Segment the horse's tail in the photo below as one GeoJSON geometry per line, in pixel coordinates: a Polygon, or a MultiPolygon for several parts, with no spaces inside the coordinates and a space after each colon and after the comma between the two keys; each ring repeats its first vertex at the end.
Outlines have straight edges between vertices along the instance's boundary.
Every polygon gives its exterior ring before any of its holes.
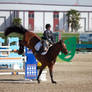
{"type": "Polygon", "coordinates": [[[5,36],[9,35],[9,34],[14,32],[22,34],[26,34],[24,33],[28,31],[28,30],[21,26],[17,27],[19,26],[11,26],[7,28],[6,27],[4,34],[5,36]]]}

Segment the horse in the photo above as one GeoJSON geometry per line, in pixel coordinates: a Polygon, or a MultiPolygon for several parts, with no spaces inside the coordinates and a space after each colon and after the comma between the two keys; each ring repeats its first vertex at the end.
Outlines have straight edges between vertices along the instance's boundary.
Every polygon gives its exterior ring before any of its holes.
{"type": "Polygon", "coordinates": [[[37,53],[34,47],[41,39],[39,36],[34,33],[29,31],[23,27],[22,26],[20,27],[15,26],[11,26],[7,28],[6,29],[4,33],[5,36],[9,35],[9,34],[14,32],[19,33],[23,35],[23,40],[19,43],[23,46],[25,46],[32,50],[33,53],[37,60],[41,62],[42,66],[41,67],[38,75],[37,78],[38,83],[40,83],[40,82],[39,78],[43,70],[46,66],[48,66],[51,79],[52,84],[53,83],[57,83],[58,82],[54,81],[53,76],[53,67],[56,61],[56,59],[58,55],[60,52],[61,50],[66,56],[68,53],[66,46],[67,45],[65,45],[63,40],[61,40],[55,43],[50,47],[48,51],[45,55],[41,55],[40,53],[37,53]]]}

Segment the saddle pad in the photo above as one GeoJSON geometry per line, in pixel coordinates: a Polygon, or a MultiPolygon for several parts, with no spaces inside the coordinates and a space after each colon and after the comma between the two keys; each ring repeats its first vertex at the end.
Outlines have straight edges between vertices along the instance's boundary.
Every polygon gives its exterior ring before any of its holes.
{"type": "Polygon", "coordinates": [[[35,46],[36,47],[34,47],[36,51],[40,51],[39,50],[42,45],[43,44],[39,41],[35,46]]]}

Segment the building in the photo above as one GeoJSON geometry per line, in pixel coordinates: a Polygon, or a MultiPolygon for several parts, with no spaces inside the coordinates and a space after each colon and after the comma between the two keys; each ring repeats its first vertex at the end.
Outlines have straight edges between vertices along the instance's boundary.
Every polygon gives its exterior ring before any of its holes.
{"type": "Polygon", "coordinates": [[[7,2],[0,2],[0,31],[3,32],[5,28],[9,26],[10,25],[11,25],[13,18],[19,17],[20,19],[21,17],[22,23],[23,26],[31,31],[36,32],[43,32],[45,29],[45,25],[48,23],[50,23],[52,27],[51,28],[52,31],[54,31],[58,29],[61,30],[66,30],[64,31],[68,32],[67,29],[67,21],[66,12],[71,9],[74,9],[79,11],[80,13],[80,22],[81,28],[77,31],[80,32],[87,32],[85,31],[89,32],[92,31],[92,6],[84,5],[63,5],[57,4],[59,5],[55,4],[45,4],[23,3],[7,2]]]}

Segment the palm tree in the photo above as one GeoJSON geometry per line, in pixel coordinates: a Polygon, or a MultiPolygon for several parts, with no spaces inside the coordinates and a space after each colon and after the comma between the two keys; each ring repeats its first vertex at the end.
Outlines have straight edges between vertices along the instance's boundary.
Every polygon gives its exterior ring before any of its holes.
{"type": "Polygon", "coordinates": [[[67,17],[68,27],[68,31],[70,26],[71,28],[72,33],[75,29],[76,32],[80,27],[79,21],[80,19],[80,13],[76,10],[70,9],[72,10],[68,11],[66,15],[67,17]]]}
{"type": "Polygon", "coordinates": [[[13,21],[13,25],[16,26],[20,26],[21,24],[21,19],[19,18],[14,18],[13,21]]]}

